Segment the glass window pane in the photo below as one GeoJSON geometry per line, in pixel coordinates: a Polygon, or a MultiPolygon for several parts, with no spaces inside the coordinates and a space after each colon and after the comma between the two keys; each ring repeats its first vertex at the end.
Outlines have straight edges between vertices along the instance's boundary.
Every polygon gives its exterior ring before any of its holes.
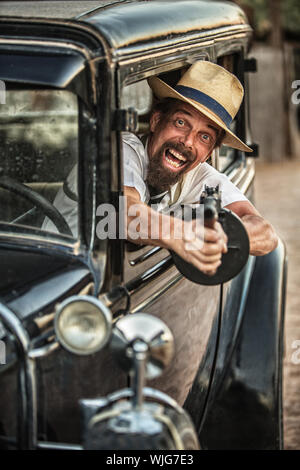
{"type": "MultiPolygon", "coordinates": [[[[47,231],[69,234],[63,225],[56,226],[53,219],[49,220],[46,216],[45,209],[47,202],[53,205],[72,169],[76,168],[78,153],[78,104],[76,95],[64,90],[35,90],[6,90],[6,103],[0,106],[0,221],[21,226],[30,227],[42,234],[47,231]],[[28,188],[32,196],[37,196],[41,202],[36,205],[27,193],[28,188]]],[[[77,217],[75,221],[76,229],[72,233],[77,232],[77,217]]]]}
{"type": "Polygon", "coordinates": [[[152,93],[150,88],[146,80],[142,80],[142,81],[129,85],[123,88],[122,93],[121,104],[122,108],[134,107],[137,111],[140,116],[147,113],[150,111],[152,103],[152,93]]]}

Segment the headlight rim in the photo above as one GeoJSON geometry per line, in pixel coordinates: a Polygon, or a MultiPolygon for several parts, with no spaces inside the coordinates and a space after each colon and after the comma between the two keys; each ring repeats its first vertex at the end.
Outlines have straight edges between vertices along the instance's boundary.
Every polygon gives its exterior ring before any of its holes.
{"type": "Polygon", "coordinates": [[[109,308],[99,299],[95,297],[88,295],[74,295],[69,297],[60,303],[56,308],[54,320],[54,329],[56,337],[59,343],[65,350],[78,356],[86,356],[94,354],[98,352],[104,348],[108,343],[112,333],[112,314],[109,308]],[[106,332],[103,337],[104,339],[96,346],[92,349],[87,350],[73,347],[69,343],[65,341],[64,336],[60,333],[59,323],[63,310],[71,304],[83,301],[92,304],[100,311],[103,317],[105,324],[106,328],[106,332]]]}

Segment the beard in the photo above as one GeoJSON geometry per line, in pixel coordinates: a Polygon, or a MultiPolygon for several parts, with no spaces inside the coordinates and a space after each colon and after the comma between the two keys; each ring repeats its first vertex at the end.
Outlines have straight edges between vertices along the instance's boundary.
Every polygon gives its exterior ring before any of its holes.
{"type": "Polygon", "coordinates": [[[146,182],[152,192],[158,194],[167,190],[180,180],[181,176],[186,172],[196,158],[194,154],[186,148],[183,144],[166,141],[149,159],[149,160],[146,182]],[[178,171],[174,172],[165,167],[163,163],[164,156],[166,149],[173,149],[182,154],[186,158],[186,162],[181,169],[178,169],[178,171]]]}

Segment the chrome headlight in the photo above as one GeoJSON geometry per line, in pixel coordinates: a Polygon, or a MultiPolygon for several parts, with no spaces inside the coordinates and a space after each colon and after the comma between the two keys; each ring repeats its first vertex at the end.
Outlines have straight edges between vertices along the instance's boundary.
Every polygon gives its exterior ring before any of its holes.
{"type": "Polygon", "coordinates": [[[56,312],[54,325],[57,337],[62,346],[71,352],[80,355],[86,355],[94,353],[103,348],[110,338],[112,325],[112,316],[110,311],[99,299],[89,296],[73,296],[64,301],[58,308],[56,312]]]}

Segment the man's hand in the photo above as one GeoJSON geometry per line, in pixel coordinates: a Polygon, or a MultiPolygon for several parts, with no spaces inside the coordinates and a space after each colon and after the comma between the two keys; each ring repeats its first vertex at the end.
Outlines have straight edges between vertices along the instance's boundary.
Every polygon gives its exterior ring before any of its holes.
{"type": "Polygon", "coordinates": [[[227,252],[227,237],[219,223],[215,222],[212,228],[204,227],[196,224],[201,224],[195,220],[187,221],[164,214],[155,211],[140,201],[140,197],[137,191],[133,188],[126,187],[124,192],[127,199],[128,214],[126,214],[126,222],[128,239],[135,243],[148,244],[165,248],[174,251],[183,259],[194,266],[205,274],[214,275],[221,263],[222,254],[227,252]],[[130,207],[139,208],[140,231],[138,238],[131,236],[130,223],[135,218],[130,216],[130,207]],[[163,224],[170,228],[168,236],[164,235],[163,224]],[[154,231],[157,237],[150,237],[154,231]]]}
{"type": "Polygon", "coordinates": [[[183,223],[185,226],[182,240],[170,240],[172,246],[171,249],[177,253],[182,258],[193,265],[205,274],[213,276],[221,264],[221,260],[222,254],[227,252],[227,237],[219,222],[215,222],[212,228],[203,227],[199,234],[199,230],[195,228],[196,221],[183,223]]]}

